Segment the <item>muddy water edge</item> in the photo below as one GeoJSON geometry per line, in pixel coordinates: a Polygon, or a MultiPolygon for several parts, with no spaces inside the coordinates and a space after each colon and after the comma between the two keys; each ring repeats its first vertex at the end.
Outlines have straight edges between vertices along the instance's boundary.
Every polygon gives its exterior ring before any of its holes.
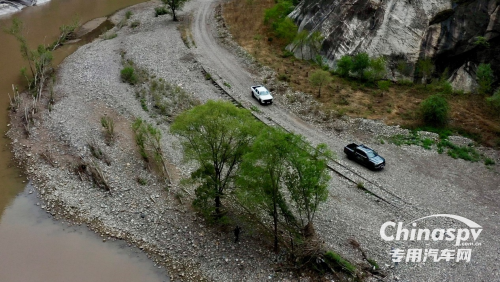
{"type": "MultiPolygon", "coordinates": [[[[25,83],[20,74],[20,69],[27,65],[21,56],[18,43],[13,36],[6,34],[3,29],[10,26],[13,18],[19,18],[24,24],[25,30],[24,34],[26,38],[30,49],[34,49],[40,44],[49,44],[57,38],[60,26],[71,23],[76,17],[82,24],[92,19],[109,15],[116,11],[132,5],[144,2],[143,0],[53,0],[40,6],[28,7],[15,14],[0,16],[0,131],[3,135],[0,140],[0,228],[6,236],[0,236],[0,251],[2,257],[9,258],[4,251],[9,247],[14,246],[19,253],[27,253],[24,257],[12,256],[13,259],[0,260],[3,274],[13,276],[5,276],[3,281],[36,281],[31,279],[12,280],[12,277],[22,278],[18,274],[36,265],[35,273],[41,278],[43,273],[54,273],[50,279],[37,281],[69,281],[56,278],[63,270],[77,273],[77,268],[70,269],[75,266],[74,260],[79,256],[77,249],[67,249],[62,245],[57,246],[57,242],[74,242],[84,249],[92,249],[95,242],[100,239],[85,234],[90,232],[86,230],[79,230],[80,238],[75,240],[74,235],[66,235],[67,229],[61,227],[61,223],[55,223],[37,207],[33,208],[37,200],[33,195],[27,196],[30,189],[27,185],[25,176],[13,160],[9,145],[10,141],[4,134],[8,129],[9,123],[7,108],[9,104],[9,98],[8,94],[13,95],[12,87],[13,83],[21,88],[25,83]],[[68,259],[60,261],[64,264],[56,265],[54,261],[41,259],[31,262],[27,260],[24,265],[18,265],[26,258],[45,253],[56,258],[59,251],[59,256],[68,259]],[[20,234],[9,234],[16,230],[20,233],[46,232],[50,234],[36,234],[30,239],[20,234]],[[41,239],[39,243],[27,244],[37,238],[41,239]],[[73,256],[64,256],[69,252],[74,252],[73,256]],[[53,248],[40,248],[41,245],[53,248]],[[10,274],[4,271],[10,271],[15,272],[10,274]],[[14,259],[19,257],[19,262],[14,259]]],[[[109,258],[108,264],[100,267],[118,271],[125,270],[135,263],[133,258],[120,262],[121,266],[117,267],[115,256],[108,248],[95,248],[97,257],[109,258]]],[[[57,65],[80,46],[92,39],[88,36],[76,44],[67,45],[55,51],[53,65],[57,65]]],[[[105,281],[146,281],[138,277],[139,280],[123,280],[123,276],[117,280],[106,277],[105,281]]],[[[78,278],[76,274],[70,281],[92,281],[84,277],[78,278]]],[[[161,281],[159,273],[154,273],[155,279],[147,281],[161,281]]]]}

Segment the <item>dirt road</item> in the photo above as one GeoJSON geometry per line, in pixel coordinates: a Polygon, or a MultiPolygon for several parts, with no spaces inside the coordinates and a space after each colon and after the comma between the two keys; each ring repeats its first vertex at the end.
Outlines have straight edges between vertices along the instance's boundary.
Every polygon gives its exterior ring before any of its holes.
{"type": "MultiPolygon", "coordinates": [[[[494,169],[489,169],[482,163],[474,163],[453,159],[446,155],[414,146],[406,146],[400,147],[390,144],[381,145],[377,140],[378,133],[364,127],[370,127],[370,123],[359,121],[359,128],[364,128],[367,134],[362,137],[354,134],[344,134],[340,135],[335,132],[326,132],[313,125],[307,123],[288,111],[280,102],[270,106],[261,106],[250,95],[250,86],[262,83],[241,64],[242,59],[221,45],[217,38],[216,24],[213,18],[217,1],[205,0],[198,0],[194,12],[193,33],[197,48],[194,52],[198,60],[215,75],[231,85],[230,93],[244,105],[254,105],[265,115],[281,126],[296,133],[304,135],[312,144],[325,143],[339,156],[339,162],[358,173],[365,178],[372,180],[390,194],[402,199],[397,208],[382,202],[356,189],[353,184],[337,178],[330,189],[330,200],[319,216],[319,229],[327,244],[333,247],[345,246],[348,237],[355,237],[369,250],[370,254],[388,265],[392,265],[389,253],[390,249],[399,245],[382,241],[379,234],[380,226],[387,220],[398,220],[408,222],[414,219],[433,214],[457,214],[479,223],[484,229],[479,241],[482,245],[474,248],[471,263],[428,263],[424,265],[417,263],[403,263],[393,269],[393,273],[404,280],[421,281],[448,281],[467,278],[477,281],[480,277],[486,280],[499,279],[498,265],[500,230],[500,220],[498,216],[500,197],[500,176],[494,169]],[[387,166],[383,172],[372,172],[345,159],[341,148],[352,141],[363,142],[377,149],[387,160],[387,166]]],[[[416,244],[425,249],[428,244],[416,244]]],[[[454,225],[448,221],[441,223],[454,225]]]]}

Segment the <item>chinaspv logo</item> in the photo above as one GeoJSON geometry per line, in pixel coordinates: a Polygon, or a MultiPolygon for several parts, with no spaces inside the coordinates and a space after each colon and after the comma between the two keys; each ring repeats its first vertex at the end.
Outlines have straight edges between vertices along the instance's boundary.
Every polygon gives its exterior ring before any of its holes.
{"type": "Polygon", "coordinates": [[[482,245],[477,241],[483,229],[480,225],[471,220],[457,215],[445,214],[437,214],[420,218],[408,223],[388,221],[383,224],[380,229],[380,236],[384,241],[393,242],[398,244],[405,243],[411,247],[405,248],[393,248],[390,253],[393,262],[398,263],[403,261],[408,262],[429,262],[452,261],[459,262],[461,261],[470,262],[472,254],[472,247],[482,245]],[[444,227],[443,222],[447,222],[447,226],[451,220],[452,226],[444,227]],[[417,248],[423,244],[425,247],[417,248]]]}

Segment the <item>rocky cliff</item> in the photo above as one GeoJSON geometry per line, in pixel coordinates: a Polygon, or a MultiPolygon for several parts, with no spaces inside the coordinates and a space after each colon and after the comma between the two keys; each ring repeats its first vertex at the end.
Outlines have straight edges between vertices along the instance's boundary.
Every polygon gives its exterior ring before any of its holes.
{"type": "Polygon", "coordinates": [[[322,47],[322,55],[326,57],[332,66],[342,55],[366,52],[372,56],[384,56],[388,59],[391,78],[399,78],[395,62],[405,60],[414,68],[417,61],[423,58],[432,58],[436,66],[436,74],[440,74],[449,67],[449,76],[455,87],[469,90],[474,86],[475,68],[480,63],[491,63],[493,69],[500,78],[500,62],[498,54],[500,50],[499,37],[500,32],[499,5],[497,0],[347,0],[303,0],[289,16],[299,25],[299,30],[320,31],[325,38],[322,47]],[[483,39],[483,44],[477,44],[478,38],[483,39]]]}

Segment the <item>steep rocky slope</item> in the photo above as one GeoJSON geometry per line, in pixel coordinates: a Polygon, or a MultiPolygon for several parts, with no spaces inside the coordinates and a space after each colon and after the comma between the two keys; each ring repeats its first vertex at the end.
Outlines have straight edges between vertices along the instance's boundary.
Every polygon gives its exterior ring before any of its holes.
{"type": "Polygon", "coordinates": [[[419,0],[353,0],[349,1],[337,0],[330,1],[320,0],[303,0],[289,16],[296,21],[300,30],[319,31],[326,37],[322,47],[322,52],[332,66],[342,55],[366,52],[373,56],[383,55],[389,59],[392,77],[398,78],[396,62],[402,59],[410,63],[413,69],[418,59],[431,57],[436,63],[436,73],[441,73],[447,68],[455,86],[467,90],[474,86],[473,78],[476,65],[483,62],[491,63],[495,73],[500,73],[500,62],[497,55],[499,50],[498,37],[500,30],[498,0],[474,0],[470,1],[432,0],[427,1],[419,0]],[[488,42],[490,47],[475,43],[478,37],[484,37],[488,42]]]}

